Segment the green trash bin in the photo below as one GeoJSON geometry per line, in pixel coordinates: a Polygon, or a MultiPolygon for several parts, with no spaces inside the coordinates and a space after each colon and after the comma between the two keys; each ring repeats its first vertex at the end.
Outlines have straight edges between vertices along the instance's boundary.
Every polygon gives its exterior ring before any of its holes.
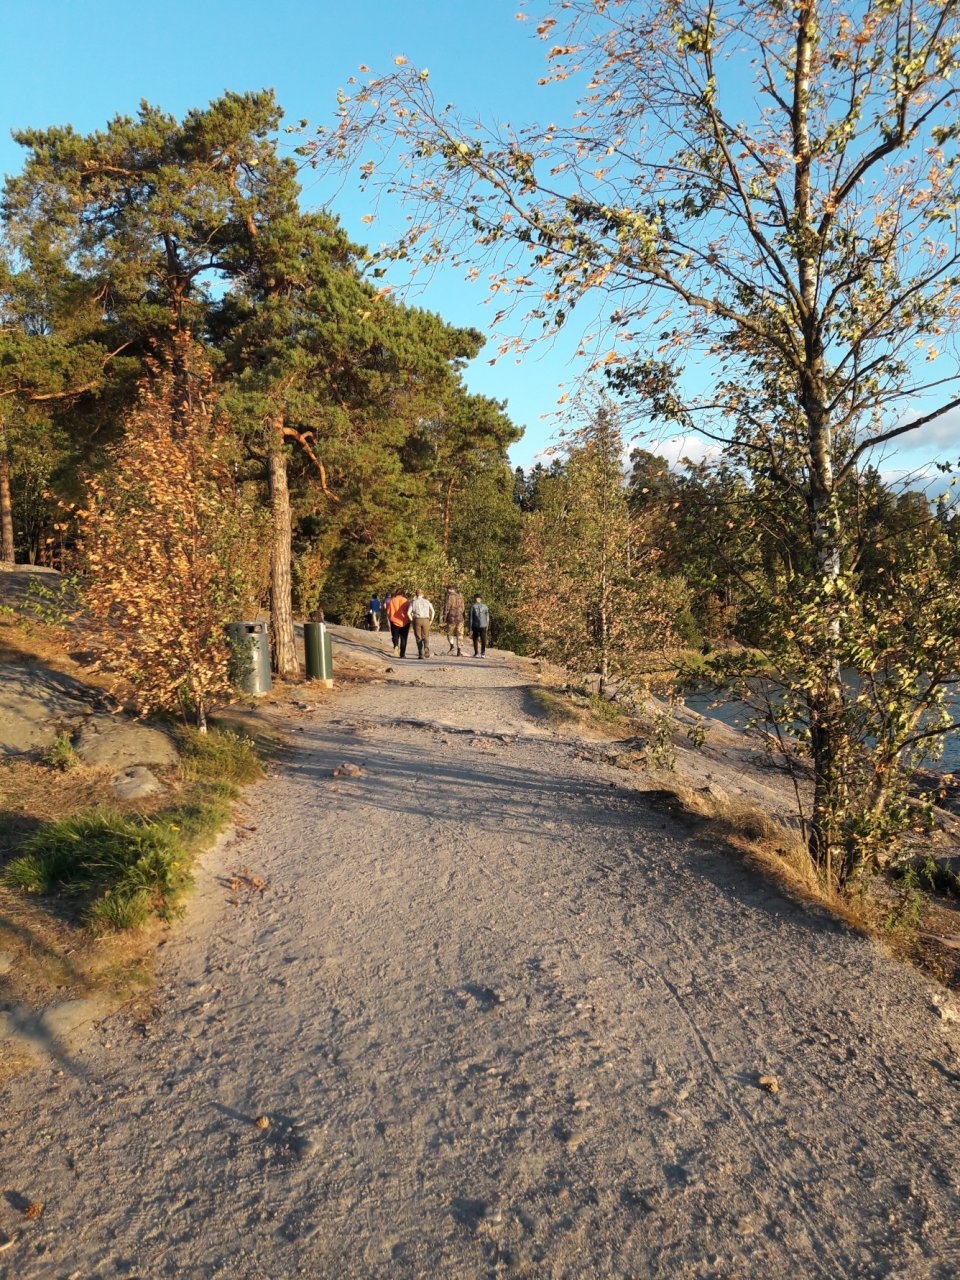
{"type": "Polygon", "coordinates": [[[226,624],[225,631],[236,651],[238,672],[235,682],[238,688],[251,695],[258,696],[269,692],[272,686],[271,663],[267,621],[243,621],[226,624]]]}
{"type": "Polygon", "coordinates": [[[304,642],[306,675],[308,679],[320,681],[327,687],[333,687],[333,671],[331,638],[323,623],[307,622],[304,626],[304,642]]]}

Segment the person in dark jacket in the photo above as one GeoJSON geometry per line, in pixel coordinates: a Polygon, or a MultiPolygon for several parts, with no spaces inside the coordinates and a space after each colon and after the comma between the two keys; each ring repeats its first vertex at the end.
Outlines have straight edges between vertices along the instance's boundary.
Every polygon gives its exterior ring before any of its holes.
{"type": "Polygon", "coordinates": [[[490,619],[488,606],[483,601],[481,595],[476,594],[470,610],[470,627],[472,635],[474,650],[473,657],[485,657],[487,636],[490,619]]]}

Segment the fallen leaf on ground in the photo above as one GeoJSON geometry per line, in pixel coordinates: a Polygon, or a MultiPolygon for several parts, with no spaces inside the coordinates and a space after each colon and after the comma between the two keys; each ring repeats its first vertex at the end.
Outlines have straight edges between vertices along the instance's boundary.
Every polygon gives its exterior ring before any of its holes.
{"type": "MultiPolygon", "coordinates": [[[[230,893],[236,894],[242,891],[264,893],[269,884],[261,877],[252,873],[248,867],[244,866],[240,871],[232,874],[227,881],[227,888],[230,893]]],[[[228,897],[228,902],[235,903],[236,899],[228,897]]]]}
{"type": "Polygon", "coordinates": [[[265,1130],[270,1127],[270,1121],[268,1116],[264,1115],[259,1115],[254,1122],[258,1129],[265,1130]]]}
{"type": "Polygon", "coordinates": [[[35,1220],[41,1216],[44,1207],[42,1203],[36,1202],[31,1202],[23,1209],[23,1218],[30,1220],[35,1220]]]}
{"type": "Polygon", "coordinates": [[[758,1081],[758,1085],[770,1094],[777,1094],[779,1091],[779,1082],[776,1076],[770,1075],[760,1075],[758,1081]]]}

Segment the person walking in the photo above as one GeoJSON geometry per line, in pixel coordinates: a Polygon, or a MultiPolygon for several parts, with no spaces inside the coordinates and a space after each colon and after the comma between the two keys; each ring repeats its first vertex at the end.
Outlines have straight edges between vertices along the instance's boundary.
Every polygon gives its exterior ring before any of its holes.
{"type": "Polygon", "coordinates": [[[397,590],[390,596],[386,609],[388,620],[390,625],[393,648],[393,655],[405,659],[407,642],[410,628],[409,601],[402,591],[397,590]]]}
{"type": "Polygon", "coordinates": [[[485,657],[487,636],[490,620],[489,608],[478,593],[474,598],[470,611],[470,622],[474,651],[473,657],[485,657]]]}
{"type": "Polygon", "coordinates": [[[452,655],[455,650],[456,656],[461,656],[464,631],[465,607],[463,596],[451,585],[447,585],[441,616],[441,620],[445,626],[449,646],[448,653],[452,655]]]}
{"type": "Polygon", "coordinates": [[[382,606],[377,594],[375,592],[370,601],[368,607],[368,615],[370,630],[379,632],[380,628],[380,618],[382,606]]]}
{"type": "Polygon", "coordinates": [[[409,617],[412,623],[418,650],[418,658],[423,659],[431,656],[429,647],[430,625],[435,616],[435,609],[431,602],[425,598],[423,591],[418,589],[413,600],[409,604],[409,617]]]}

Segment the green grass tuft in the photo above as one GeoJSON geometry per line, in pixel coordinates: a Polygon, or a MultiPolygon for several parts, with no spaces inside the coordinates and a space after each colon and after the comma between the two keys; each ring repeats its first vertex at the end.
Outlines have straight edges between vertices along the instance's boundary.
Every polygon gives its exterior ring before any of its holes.
{"type": "Polygon", "coordinates": [[[14,859],[3,872],[4,884],[30,892],[87,898],[84,917],[89,926],[98,930],[114,919],[136,920],[139,924],[151,913],[166,918],[174,912],[177,902],[191,880],[177,826],[104,809],[96,809],[44,824],[24,842],[22,855],[14,859]]]}
{"type": "Polygon", "coordinates": [[[151,913],[151,901],[149,892],[144,889],[127,892],[120,891],[108,893],[90,904],[85,916],[87,927],[94,933],[118,932],[139,927],[145,923],[151,913]]]}
{"type": "Polygon", "coordinates": [[[139,927],[151,916],[169,920],[178,910],[181,898],[191,882],[190,866],[195,853],[210,843],[227,822],[241,786],[261,775],[261,765],[254,740],[239,732],[216,729],[205,735],[185,731],[181,740],[183,774],[186,784],[179,804],[146,817],[103,807],[87,809],[66,818],[47,821],[20,844],[20,852],[2,872],[2,883],[25,892],[77,899],[84,924],[95,934],[139,927]]]}
{"type": "Polygon", "coordinates": [[[185,779],[210,783],[242,785],[256,780],[262,771],[255,744],[247,735],[228,729],[212,729],[204,735],[192,730],[184,731],[181,737],[182,769],[185,779]]]}
{"type": "Polygon", "coordinates": [[[47,894],[55,891],[55,883],[50,874],[46,860],[30,853],[12,861],[4,870],[3,881],[5,885],[28,893],[47,894]]]}
{"type": "Polygon", "coordinates": [[[66,772],[75,767],[79,762],[79,758],[73,746],[70,734],[63,732],[57,734],[52,745],[41,757],[41,762],[61,772],[66,772]]]}

